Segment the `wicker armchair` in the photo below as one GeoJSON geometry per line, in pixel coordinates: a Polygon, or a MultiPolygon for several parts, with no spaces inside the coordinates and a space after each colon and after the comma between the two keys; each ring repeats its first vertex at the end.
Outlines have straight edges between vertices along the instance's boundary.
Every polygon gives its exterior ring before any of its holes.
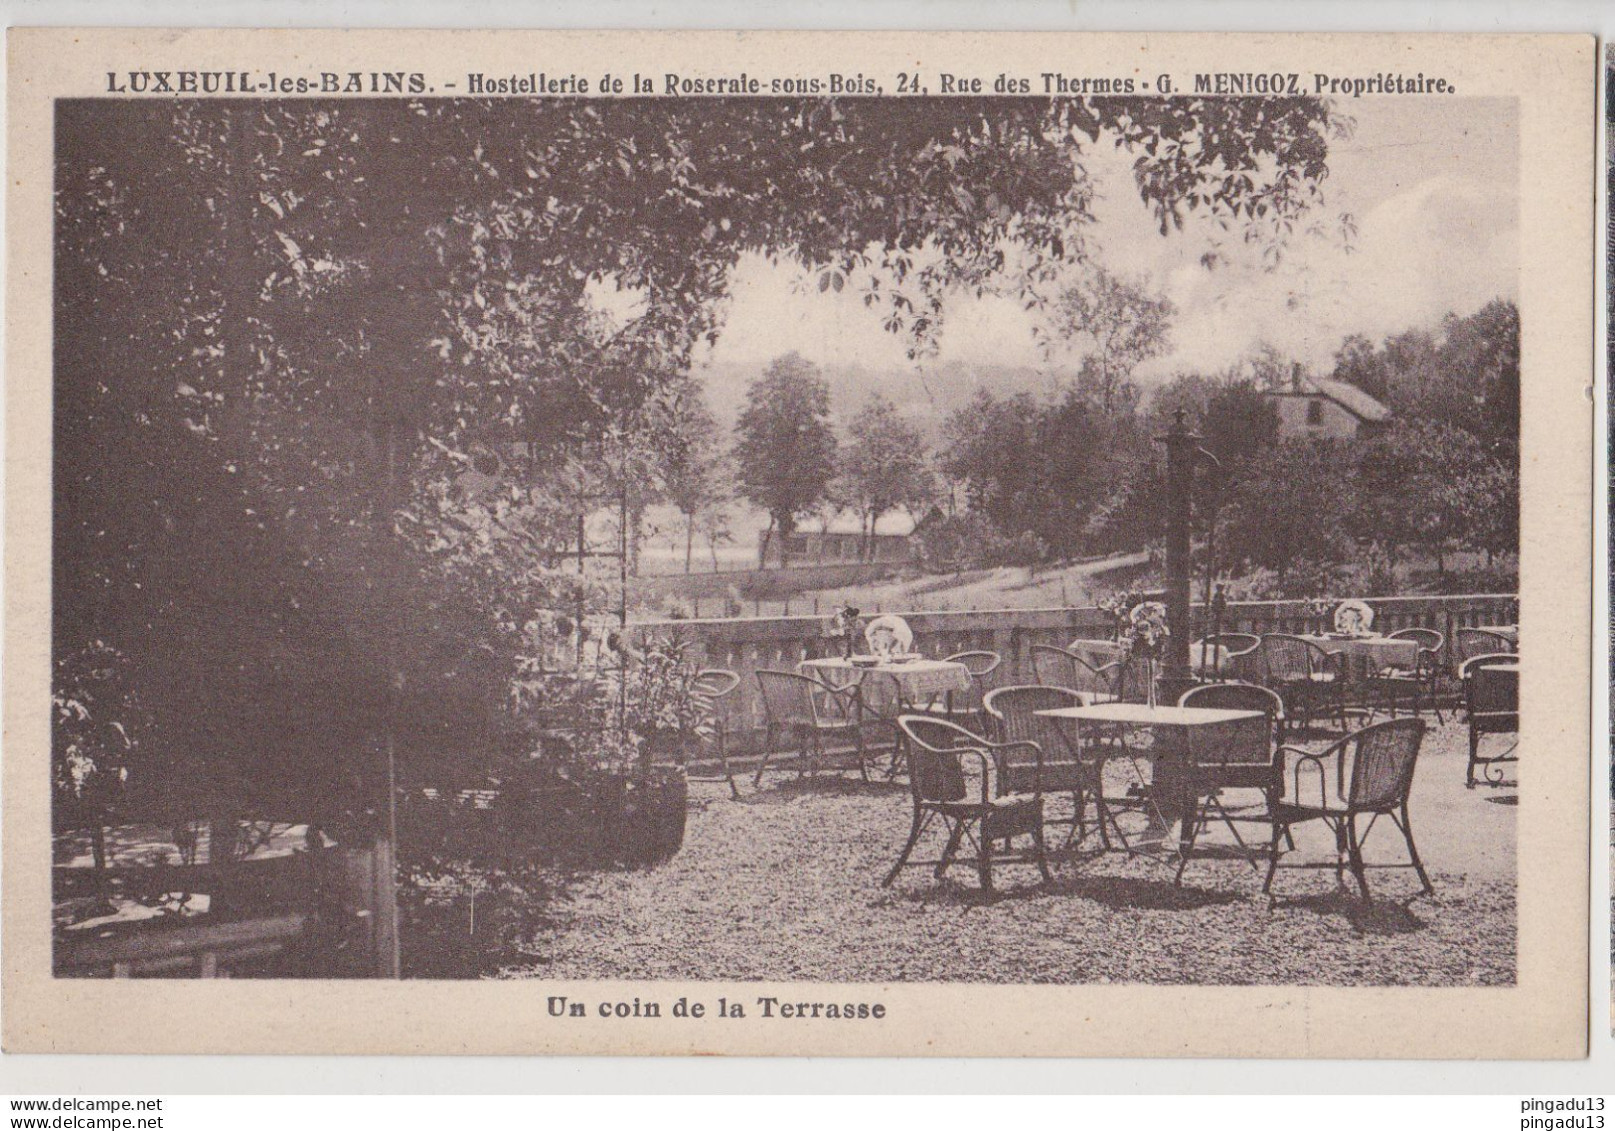
{"type": "Polygon", "coordinates": [[[1049,645],[1032,644],[1030,649],[1035,677],[1039,685],[1063,688],[1077,692],[1087,704],[1115,701],[1119,697],[1126,670],[1125,662],[1115,660],[1098,667],[1069,650],[1049,645]]]}
{"type": "Polygon", "coordinates": [[[1441,633],[1432,629],[1410,628],[1391,633],[1389,639],[1414,641],[1419,647],[1413,667],[1386,667],[1370,676],[1370,684],[1376,694],[1376,701],[1385,703],[1394,719],[1404,698],[1409,702],[1411,713],[1417,717],[1427,706],[1434,711],[1438,723],[1444,722],[1437,698],[1445,640],[1441,633]]]}
{"type": "Polygon", "coordinates": [[[1320,714],[1333,714],[1343,731],[1346,727],[1345,702],[1345,672],[1340,653],[1328,651],[1313,642],[1288,634],[1275,633],[1262,636],[1259,650],[1263,685],[1278,694],[1284,702],[1286,716],[1304,727],[1320,714]]]}
{"type": "Polygon", "coordinates": [[[907,842],[882,884],[889,887],[905,866],[932,866],[938,880],[956,863],[962,842],[969,839],[983,891],[993,889],[992,866],[996,863],[1036,863],[1044,883],[1051,882],[1043,838],[1043,799],[1035,787],[1040,752],[1034,743],[991,743],[948,721],[928,716],[906,715],[898,720],[909,748],[912,819],[907,842]],[[1032,790],[1007,793],[1003,788],[1009,754],[1020,753],[1030,758],[1033,769],[1032,790]],[[947,831],[946,847],[937,861],[911,861],[911,855],[927,827],[939,820],[947,831]],[[1015,837],[1029,837],[1031,848],[1018,851],[1012,847],[1015,837]]]}
{"type": "Polygon", "coordinates": [[[1070,793],[1073,807],[1066,847],[1085,839],[1088,831],[1086,816],[1089,800],[1093,803],[1102,843],[1109,849],[1108,819],[1100,774],[1102,764],[1097,758],[1085,759],[1073,749],[1053,719],[1041,716],[1036,712],[1085,705],[1082,694],[1067,688],[1036,685],[1020,685],[995,689],[987,694],[984,707],[992,723],[992,738],[1002,743],[1036,747],[1041,757],[1034,763],[1007,758],[1004,772],[1008,790],[1015,791],[1030,784],[1040,793],[1070,793]],[[1035,767],[1037,774],[1035,782],[1030,779],[1035,767]]]}
{"type": "MultiPolygon", "coordinates": [[[[706,669],[697,673],[693,682],[695,692],[706,698],[712,709],[712,731],[709,741],[718,759],[724,780],[728,783],[733,799],[741,797],[728,758],[728,742],[736,700],[733,694],[742,679],[737,673],[726,669],[706,669]]],[[[691,780],[710,780],[705,778],[694,778],[691,780]]]]}
{"type": "MultiPolygon", "coordinates": [[[[1197,838],[1215,815],[1228,828],[1240,850],[1249,853],[1249,847],[1238,831],[1237,823],[1271,824],[1271,809],[1282,793],[1282,780],[1275,753],[1284,731],[1284,705],[1277,693],[1253,684],[1229,682],[1194,687],[1179,697],[1178,706],[1262,712],[1266,719],[1233,729],[1215,746],[1193,748],[1180,773],[1179,791],[1194,796],[1196,808],[1184,818],[1175,884],[1179,883],[1197,838]],[[1255,814],[1227,808],[1222,802],[1223,789],[1253,789],[1262,792],[1262,804],[1255,814]]],[[[1254,869],[1256,860],[1247,855],[1254,869]]]]}
{"type": "Polygon", "coordinates": [[[933,699],[924,709],[925,713],[938,715],[969,726],[985,735],[988,725],[983,701],[1002,662],[1000,655],[994,651],[974,650],[956,653],[945,658],[946,662],[960,663],[970,672],[971,686],[968,690],[951,692],[933,699]]]}
{"type": "Polygon", "coordinates": [[[1454,635],[1453,661],[1459,668],[1470,659],[1481,656],[1513,653],[1517,651],[1515,641],[1506,635],[1483,628],[1457,628],[1454,635]]]}
{"type": "Polygon", "coordinates": [[[1485,784],[1502,785],[1505,780],[1501,764],[1517,761],[1519,705],[1518,656],[1511,654],[1479,655],[1466,661],[1460,673],[1468,722],[1469,751],[1466,772],[1466,788],[1474,789],[1478,769],[1485,784]],[[1500,753],[1482,756],[1481,749],[1483,735],[1516,735],[1517,740],[1500,753]]]}
{"type": "Polygon", "coordinates": [[[854,743],[860,774],[867,780],[863,731],[862,700],[858,683],[834,688],[812,677],[795,673],[762,669],[755,673],[762,699],[766,726],[764,756],[754,775],[754,785],[759,784],[782,733],[791,733],[802,744],[798,776],[815,771],[826,753],[826,737],[848,738],[854,743]]]}
{"type": "Polygon", "coordinates": [[[1278,868],[1333,868],[1340,883],[1349,867],[1366,901],[1371,898],[1367,877],[1368,868],[1413,868],[1426,895],[1434,891],[1415,846],[1408,809],[1408,797],[1426,725],[1422,719],[1406,718],[1379,723],[1346,735],[1319,753],[1288,746],[1280,747],[1284,787],[1283,799],[1272,808],[1273,830],[1270,863],[1263,890],[1269,894],[1278,868]],[[1280,844],[1295,824],[1320,820],[1336,834],[1336,859],[1332,864],[1316,862],[1282,866],[1280,844]],[[1382,815],[1403,834],[1409,863],[1366,865],[1361,849],[1365,839],[1382,815]],[[1359,830],[1358,820],[1367,816],[1368,824],[1359,830]]]}

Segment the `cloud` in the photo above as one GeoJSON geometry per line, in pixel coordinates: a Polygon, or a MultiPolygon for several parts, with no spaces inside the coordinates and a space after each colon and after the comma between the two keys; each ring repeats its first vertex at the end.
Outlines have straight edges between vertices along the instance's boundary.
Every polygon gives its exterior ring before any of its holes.
{"type": "Polygon", "coordinates": [[[1349,247],[1323,238],[1294,243],[1278,270],[1265,271],[1246,261],[1214,269],[1182,265],[1168,273],[1165,289],[1179,307],[1172,354],[1151,364],[1150,373],[1222,369],[1264,341],[1318,371],[1330,368],[1335,349],[1344,337],[1355,332],[1376,340],[1411,327],[1435,325],[1446,312],[1470,313],[1495,297],[1517,298],[1518,229],[1510,196],[1487,184],[1436,176],[1386,198],[1358,219],[1358,235],[1349,247]]]}
{"type": "MultiPolygon", "coordinates": [[[[1258,249],[1222,237],[1223,260],[1208,270],[1201,257],[1220,245],[1213,228],[1199,220],[1164,238],[1134,189],[1129,155],[1100,145],[1084,159],[1097,191],[1091,237],[1095,260],[1118,274],[1142,279],[1170,297],[1178,309],[1171,353],[1139,371],[1146,383],[1180,370],[1210,372],[1225,368],[1265,341],[1316,370],[1328,370],[1343,337],[1357,332],[1376,340],[1411,327],[1434,325],[1446,312],[1470,313],[1497,296],[1517,300],[1519,245],[1516,109],[1509,102],[1478,100],[1471,106],[1419,112],[1397,103],[1360,108],[1358,133],[1333,154],[1324,227],[1342,211],[1353,212],[1358,232],[1349,251],[1337,235],[1294,236],[1278,269],[1264,269],[1258,249]]],[[[858,362],[872,368],[904,368],[906,341],[881,330],[879,313],[865,308],[852,289],[836,295],[794,290],[792,268],[774,268],[758,257],[737,269],[729,318],[713,359],[759,361],[794,347],[825,364],[858,362]]],[[[1033,343],[1031,318],[1012,299],[954,297],[943,327],[940,361],[1038,366],[1043,362],[1033,343]]]]}

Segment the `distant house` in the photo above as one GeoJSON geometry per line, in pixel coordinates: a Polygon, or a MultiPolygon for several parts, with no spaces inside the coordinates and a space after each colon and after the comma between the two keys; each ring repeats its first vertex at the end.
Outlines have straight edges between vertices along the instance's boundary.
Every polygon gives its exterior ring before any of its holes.
{"type": "Polygon", "coordinates": [[[1278,411],[1280,436],[1285,439],[1300,437],[1334,439],[1349,439],[1368,434],[1383,426],[1391,415],[1389,409],[1367,393],[1349,383],[1327,378],[1308,377],[1296,370],[1287,388],[1269,391],[1265,395],[1273,399],[1278,411]]]}
{"type": "MultiPolygon", "coordinates": [[[[864,553],[866,537],[861,519],[854,515],[841,515],[827,521],[810,523],[808,529],[800,529],[788,537],[789,564],[801,566],[824,564],[851,564],[865,561],[900,564],[910,561],[914,552],[912,542],[915,520],[905,512],[898,511],[882,516],[866,557],[864,553]]],[[[760,531],[758,537],[758,557],[760,568],[777,568],[781,563],[782,541],[777,533],[771,538],[760,531]]]]}

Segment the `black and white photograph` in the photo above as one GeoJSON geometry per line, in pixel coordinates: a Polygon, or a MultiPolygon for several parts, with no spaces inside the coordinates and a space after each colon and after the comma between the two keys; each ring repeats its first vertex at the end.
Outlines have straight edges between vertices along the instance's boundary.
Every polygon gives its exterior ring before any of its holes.
{"type": "Polygon", "coordinates": [[[1521,733],[1522,650],[1548,673],[1578,670],[1521,608],[1544,548],[1522,547],[1522,421],[1535,383],[1524,289],[1525,103],[1416,66],[1335,73],[1154,67],[857,67],[570,67],[553,51],[530,69],[106,71],[103,92],[53,100],[49,125],[49,853],[51,980],[531,982],[544,1017],[664,1018],[692,983],[721,1017],[878,1024],[890,986],[1514,989],[1522,985],[1521,833],[1539,763],[1583,756],[1521,733]]]}

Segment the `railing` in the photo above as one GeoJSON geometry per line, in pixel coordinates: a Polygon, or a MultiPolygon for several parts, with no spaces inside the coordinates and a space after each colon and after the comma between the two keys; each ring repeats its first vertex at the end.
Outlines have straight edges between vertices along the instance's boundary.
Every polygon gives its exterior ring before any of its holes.
{"type": "MultiPolygon", "coordinates": [[[[754,673],[760,669],[794,670],[801,661],[830,654],[840,642],[825,637],[822,617],[782,617],[638,622],[629,627],[637,646],[669,639],[689,642],[692,657],[704,666],[731,669],[742,677],[725,711],[735,747],[747,751],[760,737],[762,710],[754,673]]],[[[1113,623],[1107,613],[1095,607],[1024,610],[907,613],[903,615],[915,633],[915,650],[936,658],[979,648],[999,653],[1003,661],[992,679],[995,686],[1035,681],[1030,648],[1035,644],[1067,645],[1071,640],[1110,638],[1113,623]]],[[[1415,627],[1434,628],[1452,642],[1455,629],[1510,622],[1517,616],[1517,598],[1511,594],[1369,598],[1376,633],[1415,627]]],[[[1307,632],[1317,627],[1305,600],[1229,602],[1221,621],[1222,632],[1307,632]]],[[[1196,636],[1210,631],[1210,613],[1198,603],[1191,608],[1196,636]]]]}

